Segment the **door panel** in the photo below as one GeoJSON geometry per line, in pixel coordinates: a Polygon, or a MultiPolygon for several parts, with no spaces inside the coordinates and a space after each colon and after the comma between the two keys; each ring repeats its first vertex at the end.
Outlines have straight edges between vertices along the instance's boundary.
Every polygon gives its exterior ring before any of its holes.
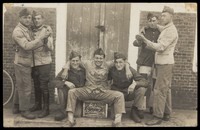
{"type": "Polygon", "coordinates": [[[99,24],[99,5],[97,4],[88,3],[84,4],[79,4],[75,3],[77,4],[68,4],[67,23],[67,57],[69,57],[69,52],[70,54],[71,50],[79,50],[84,60],[85,59],[90,59],[94,50],[98,48],[97,44],[98,38],[98,30],[94,27],[99,24]]]}
{"type": "Polygon", "coordinates": [[[105,7],[105,25],[104,25],[106,29],[104,39],[104,44],[103,46],[105,51],[107,55],[107,60],[113,60],[113,53],[116,51],[118,51],[122,53],[126,56],[128,55],[128,45],[129,33],[130,15],[130,4],[120,4],[122,3],[112,4],[108,3],[105,7]]]}

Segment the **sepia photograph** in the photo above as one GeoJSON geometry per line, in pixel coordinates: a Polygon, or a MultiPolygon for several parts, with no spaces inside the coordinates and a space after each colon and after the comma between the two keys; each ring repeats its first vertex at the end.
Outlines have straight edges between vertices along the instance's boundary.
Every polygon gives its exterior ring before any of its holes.
{"type": "Polygon", "coordinates": [[[159,3],[147,2],[145,3],[2,3],[2,18],[3,78],[3,128],[38,127],[108,127],[198,127],[197,118],[198,108],[197,70],[197,3],[159,3]]]}

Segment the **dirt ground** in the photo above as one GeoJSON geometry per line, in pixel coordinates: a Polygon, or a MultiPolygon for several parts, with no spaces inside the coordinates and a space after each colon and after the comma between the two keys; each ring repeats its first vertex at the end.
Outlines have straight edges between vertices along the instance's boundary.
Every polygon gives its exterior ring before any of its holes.
{"type": "MultiPolygon", "coordinates": [[[[3,110],[3,126],[6,127],[62,127],[62,125],[68,120],[66,119],[62,120],[64,121],[54,121],[54,116],[56,112],[57,105],[53,103],[50,107],[50,115],[46,117],[41,119],[39,118],[33,120],[29,120],[22,118],[20,114],[12,114],[12,111],[10,106],[5,106],[3,110]]],[[[195,127],[198,125],[197,122],[197,111],[195,110],[182,110],[174,109],[173,112],[171,116],[171,120],[169,121],[163,121],[161,125],[157,125],[156,127],[184,127],[182,126],[191,127],[195,127]]],[[[112,120],[111,118],[101,119],[97,118],[93,118],[79,117],[81,118],[76,118],[77,125],[76,123],[75,127],[111,127],[112,120]]],[[[122,122],[122,127],[149,127],[143,123],[150,119],[153,117],[147,112],[149,111],[145,111],[145,117],[142,121],[142,123],[136,123],[129,118],[130,109],[127,109],[127,113],[123,115],[122,122]]],[[[35,112],[36,115],[40,112],[35,112]]]]}

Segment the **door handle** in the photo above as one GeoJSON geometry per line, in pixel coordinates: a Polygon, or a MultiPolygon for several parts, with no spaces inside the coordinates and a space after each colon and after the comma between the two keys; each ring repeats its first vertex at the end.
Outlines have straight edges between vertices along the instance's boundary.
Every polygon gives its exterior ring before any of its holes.
{"type": "Polygon", "coordinates": [[[100,25],[96,25],[98,26],[94,26],[102,32],[105,32],[105,26],[100,25]]]}

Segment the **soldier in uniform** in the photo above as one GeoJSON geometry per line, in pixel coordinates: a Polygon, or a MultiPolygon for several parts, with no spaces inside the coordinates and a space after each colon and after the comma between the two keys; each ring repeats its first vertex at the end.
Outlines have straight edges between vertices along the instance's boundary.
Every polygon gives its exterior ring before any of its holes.
{"type": "Polygon", "coordinates": [[[47,25],[44,25],[44,13],[41,11],[33,11],[33,14],[32,14],[34,26],[33,27],[34,38],[40,37],[40,33],[43,29],[47,30],[50,34],[50,36],[42,41],[39,42],[42,42],[44,46],[41,46],[41,47],[34,50],[33,53],[33,57],[32,76],[34,84],[35,102],[34,106],[30,109],[31,111],[42,110],[40,114],[37,116],[40,118],[42,118],[48,115],[49,115],[49,84],[51,68],[52,59],[51,55],[53,50],[54,50],[53,40],[52,31],[51,27],[47,25]]]}
{"type": "Polygon", "coordinates": [[[114,54],[114,60],[115,66],[111,67],[109,71],[108,78],[110,80],[112,80],[111,90],[114,90],[122,92],[126,101],[130,101],[134,100],[133,104],[132,105],[130,117],[137,123],[140,123],[142,118],[144,118],[143,111],[142,111],[144,99],[144,94],[145,96],[146,89],[148,86],[148,81],[134,69],[131,67],[130,67],[133,77],[129,79],[126,77],[126,73],[125,64],[126,58],[122,53],[116,52],[114,54]]]}
{"type": "MultiPolygon", "coordinates": [[[[153,104],[152,102],[153,98],[153,87],[155,83],[155,77],[150,77],[152,72],[154,69],[152,70],[153,65],[154,67],[155,52],[154,50],[146,48],[144,44],[136,39],[133,43],[134,46],[139,47],[141,48],[140,53],[136,62],[139,67],[139,73],[148,80],[152,79],[153,81],[153,86],[152,84],[150,88],[149,86],[146,93],[147,101],[147,105],[149,108],[151,115],[153,112],[153,108],[152,110],[153,104]]],[[[149,40],[155,43],[156,43],[158,38],[160,34],[160,32],[158,28],[157,29],[158,20],[158,16],[154,14],[149,12],[147,16],[147,26],[145,26],[145,30],[144,36],[149,40]]]]}
{"type": "MultiPolygon", "coordinates": [[[[73,50],[70,54],[69,58],[70,62],[70,68],[68,71],[68,77],[62,77],[62,73],[64,72],[64,69],[61,70],[56,77],[52,82],[52,87],[53,85],[56,89],[57,87],[58,95],[58,96],[60,108],[58,112],[57,114],[56,112],[55,119],[56,121],[60,121],[66,118],[66,108],[68,92],[70,89],[83,87],[85,84],[86,79],[86,75],[85,68],[80,65],[81,61],[81,56],[78,52],[74,51],[73,50]]],[[[79,102],[80,104],[82,103],[80,102],[79,102]]]]}

